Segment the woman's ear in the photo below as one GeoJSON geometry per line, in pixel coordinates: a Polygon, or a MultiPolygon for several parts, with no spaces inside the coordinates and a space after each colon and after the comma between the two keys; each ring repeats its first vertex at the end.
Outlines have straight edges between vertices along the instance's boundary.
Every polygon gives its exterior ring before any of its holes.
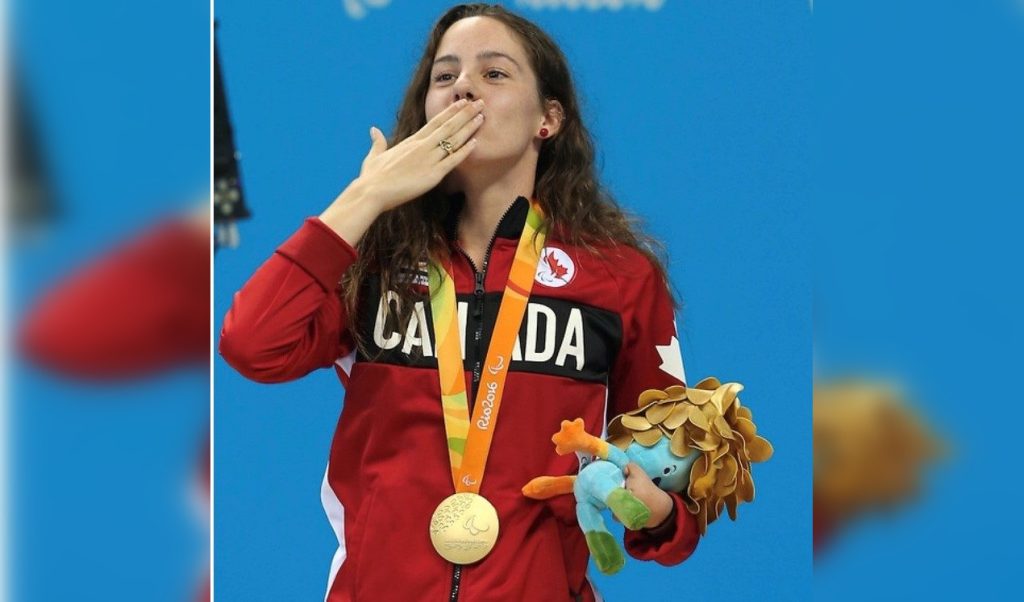
{"type": "Polygon", "coordinates": [[[544,110],[544,118],[540,126],[548,131],[546,138],[551,138],[557,135],[561,129],[565,118],[564,110],[560,102],[555,99],[549,99],[545,101],[544,110]]]}

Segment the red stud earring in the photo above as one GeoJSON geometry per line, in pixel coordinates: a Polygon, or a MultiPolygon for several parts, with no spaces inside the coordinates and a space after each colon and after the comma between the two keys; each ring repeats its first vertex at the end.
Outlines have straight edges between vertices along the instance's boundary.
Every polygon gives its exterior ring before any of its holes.
{"type": "Polygon", "coordinates": [[[541,128],[540,132],[540,136],[543,138],[545,138],[547,137],[549,132],[548,132],[547,128],[541,128]]]}

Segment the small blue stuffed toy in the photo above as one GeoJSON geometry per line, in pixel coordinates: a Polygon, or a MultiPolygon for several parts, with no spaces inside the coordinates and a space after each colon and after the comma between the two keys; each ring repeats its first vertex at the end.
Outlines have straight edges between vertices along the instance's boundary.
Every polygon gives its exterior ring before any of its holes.
{"type": "Polygon", "coordinates": [[[544,499],[572,492],[576,498],[577,518],[597,567],[602,573],[613,574],[625,566],[623,551],[605,525],[601,512],[606,507],[629,530],[641,529],[651,517],[649,508],[624,487],[626,465],[632,461],[640,466],[662,490],[683,493],[688,511],[697,516],[700,534],[727,508],[734,521],[738,502],[754,500],[754,490],[749,463],[768,460],[773,452],[770,442],[756,434],[750,410],[741,406],[737,396],[743,387],[737,383],[721,384],[717,379],[709,378],[690,388],[674,386],[664,390],[646,390],[639,396],[638,409],[615,417],[609,424],[607,441],[586,433],[582,419],[561,422],[561,430],[552,437],[559,455],[578,453],[594,456],[595,460],[583,466],[578,475],[537,477],[522,489],[525,496],[535,499],[544,499]]]}

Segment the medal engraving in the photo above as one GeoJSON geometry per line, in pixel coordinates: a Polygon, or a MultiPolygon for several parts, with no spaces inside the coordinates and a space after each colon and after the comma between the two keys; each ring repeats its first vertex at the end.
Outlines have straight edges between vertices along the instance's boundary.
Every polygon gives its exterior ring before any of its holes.
{"type": "Polygon", "coordinates": [[[487,555],[495,545],[499,529],[497,514],[493,506],[482,496],[467,492],[451,495],[439,504],[433,515],[430,526],[431,541],[438,553],[447,560],[453,563],[463,565],[475,563],[487,555]]]}

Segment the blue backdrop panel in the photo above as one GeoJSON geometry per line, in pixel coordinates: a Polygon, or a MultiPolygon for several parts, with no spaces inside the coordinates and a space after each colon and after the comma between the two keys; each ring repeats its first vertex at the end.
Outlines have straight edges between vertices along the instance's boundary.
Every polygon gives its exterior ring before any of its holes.
{"type": "MultiPolygon", "coordinates": [[[[203,0],[137,2],[36,0],[12,3],[10,57],[18,65],[59,202],[57,216],[37,237],[11,240],[8,291],[11,332],[40,296],[79,267],[173,212],[190,210],[208,194],[210,166],[209,1],[203,0]]],[[[200,367],[109,385],[67,380],[24,363],[14,349],[10,369],[10,465],[11,599],[27,602],[60,600],[181,602],[194,596],[208,565],[209,536],[205,517],[195,502],[197,470],[210,418],[210,375],[200,367]]]]}
{"type": "Polygon", "coordinates": [[[815,565],[814,594],[819,600],[1010,599],[1020,596],[1015,561],[1021,529],[1016,503],[992,503],[985,490],[1020,499],[1012,476],[1018,438],[1009,434],[1023,416],[1014,385],[991,392],[961,389],[967,383],[995,383],[1020,374],[1023,290],[1020,285],[1022,166],[1024,159],[1024,95],[1019,60],[1024,54],[1024,5],[1014,0],[979,3],[869,0],[858,2],[816,2],[814,18],[814,74],[822,153],[815,155],[815,360],[821,376],[864,374],[900,384],[929,426],[949,443],[950,456],[926,473],[920,499],[888,515],[869,517],[842,531],[815,565]],[[985,410],[968,415],[974,405],[985,410]]]}

